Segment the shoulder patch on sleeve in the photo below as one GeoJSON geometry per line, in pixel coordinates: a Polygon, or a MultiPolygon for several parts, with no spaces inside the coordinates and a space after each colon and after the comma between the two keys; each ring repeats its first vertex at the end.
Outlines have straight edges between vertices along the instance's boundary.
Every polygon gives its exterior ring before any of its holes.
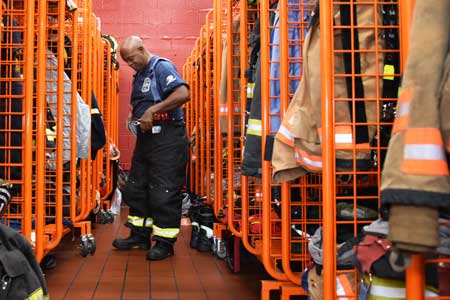
{"type": "Polygon", "coordinates": [[[172,75],[168,75],[166,78],[166,86],[168,86],[168,85],[176,80],[176,77],[172,75]]]}

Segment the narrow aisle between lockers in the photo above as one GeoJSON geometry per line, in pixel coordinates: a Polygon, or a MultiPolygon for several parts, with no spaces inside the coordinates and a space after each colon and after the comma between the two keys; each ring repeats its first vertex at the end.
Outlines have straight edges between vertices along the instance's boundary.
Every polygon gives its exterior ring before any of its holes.
{"type": "Polygon", "coordinates": [[[264,270],[254,258],[248,255],[241,257],[241,271],[237,275],[231,272],[224,261],[216,258],[210,253],[201,253],[189,247],[190,231],[190,226],[182,226],[181,233],[175,247],[175,256],[162,261],[152,262],[145,260],[145,251],[141,250],[125,251],[114,250],[111,246],[112,240],[117,236],[125,236],[129,232],[124,225],[127,211],[123,208],[121,218],[117,218],[113,224],[96,225],[94,231],[97,242],[97,250],[94,256],[83,258],[78,254],[77,241],[71,241],[71,235],[67,235],[65,239],[53,253],[56,259],[56,267],[45,272],[49,286],[51,300],[141,300],[146,299],[157,300],[161,299],[172,300],[201,300],[205,299],[224,300],[253,300],[260,299],[260,280],[269,279],[264,270]]]}

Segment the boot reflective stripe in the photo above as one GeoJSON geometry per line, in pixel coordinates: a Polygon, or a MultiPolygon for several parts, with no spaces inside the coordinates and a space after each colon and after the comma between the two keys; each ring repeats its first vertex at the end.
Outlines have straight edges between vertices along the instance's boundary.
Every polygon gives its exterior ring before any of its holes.
{"type": "Polygon", "coordinates": [[[191,224],[192,226],[197,228],[198,230],[199,226],[199,223],[197,222],[191,222],[191,224]]]}
{"type": "Polygon", "coordinates": [[[322,163],[321,156],[316,156],[307,154],[305,151],[299,149],[295,149],[295,157],[296,161],[302,165],[306,166],[309,169],[317,171],[321,171],[322,169],[323,164],[322,163]]]}
{"type": "Polygon", "coordinates": [[[407,127],[408,129],[409,118],[410,104],[413,96],[413,92],[411,88],[407,88],[400,91],[400,95],[398,101],[396,112],[396,116],[393,125],[392,134],[405,130],[407,127]]]}
{"type": "Polygon", "coordinates": [[[152,227],[153,223],[153,219],[149,217],[148,218],[144,218],[135,216],[130,216],[129,214],[127,222],[132,225],[138,227],[152,227]]]}
{"type": "Polygon", "coordinates": [[[294,147],[294,138],[293,136],[290,132],[288,128],[283,125],[281,125],[278,131],[276,138],[288,145],[294,147]]]}
{"type": "Polygon", "coordinates": [[[208,238],[212,238],[213,236],[213,229],[203,225],[201,225],[200,228],[201,229],[205,230],[206,234],[206,235],[208,238]]]}
{"type": "Polygon", "coordinates": [[[44,289],[40,288],[36,290],[27,297],[26,300],[44,300],[48,299],[48,297],[44,295],[43,290],[44,289]]]}
{"type": "Polygon", "coordinates": [[[145,218],[145,223],[144,227],[153,227],[153,219],[149,217],[147,218],[145,218]]]}
{"type": "Polygon", "coordinates": [[[153,225],[153,233],[154,235],[169,238],[176,238],[180,230],[179,228],[164,228],[158,227],[155,225],[153,225]]]}
{"type": "Polygon", "coordinates": [[[449,176],[443,141],[440,131],[436,128],[409,128],[405,133],[404,140],[405,142],[403,158],[402,171],[407,174],[420,175],[449,176]]]}
{"type": "Polygon", "coordinates": [[[341,300],[347,300],[354,299],[355,297],[355,293],[349,280],[346,274],[341,274],[336,277],[336,294],[339,298],[341,300]]]}
{"type": "Polygon", "coordinates": [[[262,129],[261,120],[255,119],[249,119],[248,121],[247,134],[249,134],[257,136],[261,136],[262,134],[262,129]]]}

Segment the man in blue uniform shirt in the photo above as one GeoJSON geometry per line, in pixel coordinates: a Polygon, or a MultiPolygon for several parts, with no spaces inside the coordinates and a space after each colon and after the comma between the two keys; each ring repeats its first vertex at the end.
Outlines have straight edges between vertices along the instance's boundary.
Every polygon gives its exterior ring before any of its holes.
{"type": "Polygon", "coordinates": [[[129,212],[127,226],[131,229],[130,236],[124,239],[117,239],[113,240],[113,246],[121,250],[128,250],[133,248],[150,249],[150,232],[157,243],[147,252],[147,260],[160,260],[173,255],[173,246],[180,229],[180,224],[182,200],[180,193],[185,177],[188,149],[188,143],[183,113],[181,107],[190,97],[187,83],[183,80],[171,62],[166,59],[155,56],[146,49],[141,38],[134,35],[125,39],[120,48],[121,57],[135,72],[131,97],[131,110],[128,121],[129,127],[136,135],[137,139],[133,155],[129,178],[122,197],[129,207],[129,212]]]}

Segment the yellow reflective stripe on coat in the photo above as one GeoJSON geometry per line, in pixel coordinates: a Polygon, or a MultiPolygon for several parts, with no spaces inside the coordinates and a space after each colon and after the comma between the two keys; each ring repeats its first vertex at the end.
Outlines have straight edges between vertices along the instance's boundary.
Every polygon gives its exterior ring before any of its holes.
{"type": "Polygon", "coordinates": [[[253,98],[254,88],[255,87],[255,83],[249,83],[251,82],[247,83],[247,98],[253,98]]]}
{"type": "Polygon", "coordinates": [[[93,108],[92,107],[91,112],[92,115],[96,114],[100,114],[100,113],[99,109],[95,108],[93,108]]]}
{"type": "Polygon", "coordinates": [[[247,134],[249,134],[257,136],[262,136],[262,125],[261,120],[255,119],[249,119],[248,121],[247,134]]]}
{"type": "Polygon", "coordinates": [[[402,171],[407,174],[418,175],[449,176],[449,172],[445,154],[444,146],[442,136],[440,130],[437,128],[410,128],[405,132],[404,141],[405,144],[403,156],[402,171]]]}
{"type": "Polygon", "coordinates": [[[398,101],[396,111],[396,116],[393,125],[392,134],[396,133],[404,130],[408,128],[410,106],[413,95],[413,91],[412,88],[406,88],[401,90],[398,101]]]}
{"type": "Polygon", "coordinates": [[[48,299],[48,297],[44,295],[43,289],[41,288],[39,288],[36,290],[27,297],[26,300],[44,300],[48,299]]]}
{"type": "Polygon", "coordinates": [[[144,218],[135,216],[130,216],[129,214],[127,221],[127,223],[137,227],[152,227],[153,223],[153,219],[149,217],[148,218],[144,218]]]}
{"type": "Polygon", "coordinates": [[[388,80],[394,80],[395,69],[394,65],[391,65],[387,64],[385,65],[384,66],[384,74],[383,79],[388,80]]]}
{"type": "Polygon", "coordinates": [[[162,228],[155,225],[153,227],[153,234],[157,236],[169,238],[176,238],[180,230],[179,228],[162,228]]]}
{"type": "MultiPolygon", "coordinates": [[[[364,281],[368,286],[370,283],[370,290],[368,299],[373,300],[395,300],[406,299],[406,295],[405,282],[397,280],[387,279],[381,278],[374,276],[369,280],[367,275],[364,277],[364,281]]],[[[424,297],[438,297],[437,291],[432,288],[427,286],[424,292],[424,297]]]]}
{"type": "Polygon", "coordinates": [[[54,142],[56,139],[56,132],[51,129],[47,128],[46,129],[46,137],[48,141],[54,142]]]}
{"type": "Polygon", "coordinates": [[[281,124],[277,134],[276,137],[279,140],[289,146],[294,147],[294,136],[293,136],[288,128],[282,124],[281,124]]]}

